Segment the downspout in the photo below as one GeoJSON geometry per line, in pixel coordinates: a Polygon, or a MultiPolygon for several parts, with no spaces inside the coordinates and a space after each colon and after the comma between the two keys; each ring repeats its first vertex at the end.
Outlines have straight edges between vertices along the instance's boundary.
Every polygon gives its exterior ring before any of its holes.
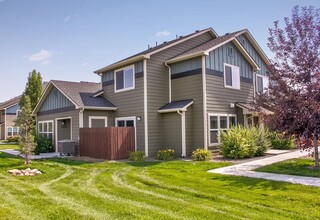
{"type": "Polygon", "coordinates": [[[253,71],[253,93],[254,91],[253,97],[255,100],[256,96],[256,71],[253,71]]]}
{"type": "Polygon", "coordinates": [[[7,132],[6,123],[7,125],[6,120],[6,108],[4,108],[4,140],[8,139],[7,138],[7,132]]]}
{"type": "Polygon", "coordinates": [[[208,143],[207,145],[208,140],[207,135],[208,135],[207,122],[207,102],[206,95],[207,97],[206,90],[206,68],[205,59],[205,55],[203,55],[202,58],[202,78],[203,96],[203,120],[204,126],[203,124],[204,142],[204,149],[208,150],[208,143]]]}
{"type": "MultiPolygon", "coordinates": [[[[79,113],[79,129],[78,140],[80,143],[80,128],[83,128],[83,116],[84,108],[82,108],[84,107],[80,108],[79,113]]],[[[72,119],[71,122],[72,123],[72,119]]],[[[71,125],[72,128],[72,124],[71,125]]]]}
{"type": "Polygon", "coordinates": [[[172,100],[172,96],[171,98],[172,95],[171,84],[172,83],[171,80],[171,68],[165,61],[165,66],[167,66],[169,70],[169,102],[170,104],[172,100]]]}
{"type": "Polygon", "coordinates": [[[180,116],[181,114],[181,136],[182,140],[181,138],[182,148],[182,155],[180,156],[185,157],[186,157],[186,133],[185,116],[185,111],[180,112],[179,109],[177,112],[180,116]]]}

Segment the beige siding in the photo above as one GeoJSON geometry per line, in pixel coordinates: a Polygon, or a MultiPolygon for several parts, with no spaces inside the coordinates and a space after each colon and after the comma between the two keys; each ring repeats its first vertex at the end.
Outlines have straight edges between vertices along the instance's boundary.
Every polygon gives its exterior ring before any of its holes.
{"type": "Polygon", "coordinates": [[[107,121],[108,127],[113,127],[115,122],[115,112],[111,111],[107,111],[103,110],[104,111],[98,110],[85,110],[83,113],[83,127],[89,127],[89,116],[100,116],[107,117],[107,121]]]}
{"type": "MultiPolygon", "coordinates": [[[[192,118],[191,125],[192,123],[192,142],[188,144],[194,147],[203,147],[203,142],[204,138],[203,133],[203,99],[202,90],[203,92],[202,85],[202,74],[198,74],[193,76],[184,77],[172,80],[172,100],[174,101],[176,100],[193,99],[192,111],[190,111],[190,106],[188,109],[187,117],[192,118]]],[[[187,147],[190,148],[190,146],[187,147]]]]}
{"type": "Polygon", "coordinates": [[[236,108],[230,108],[230,103],[243,102],[249,102],[253,101],[253,84],[241,81],[240,88],[241,86],[241,90],[233,89],[224,87],[224,78],[222,77],[210,75],[206,74],[207,92],[207,113],[221,113],[236,114],[236,108]]]}
{"type": "MultiPolygon", "coordinates": [[[[66,118],[71,117],[72,121],[72,140],[78,142],[79,138],[79,110],[76,110],[72,111],[64,112],[53,114],[43,115],[37,116],[37,122],[42,121],[46,121],[53,120],[54,132],[55,130],[55,119],[60,118],[66,118]]],[[[53,138],[56,140],[56,137],[53,138]]],[[[54,142],[55,144],[55,141],[54,142]]]]}
{"type": "Polygon", "coordinates": [[[177,156],[181,156],[182,152],[182,144],[181,121],[181,117],[182,116],[177,113],[165,113],[167,114],[163,114],[163,120],[164,144],[162,148],[160,149],[171,149],[175,150],[177,156]]]}
{"type": "Polygon", "coordinates": [[[6,115],[6,127],[14,127],[15,123],[14,121],[16,120],[17,116],[15,115],[6,115]]]}
{"type": "MultiPolygon", "coordinates": [[[[185,119],[186,121],[186,152],[187,156],[190,156],[192,152],[195,148],[204,147],[201,145],[197,145],[196,140],[194,145],[193,143],[193,141],[196,137],[196,136],[193,132],[193,106],[190,106],[187,110],[185,119]]],[[[200,137],[204,135],[202,134],[198,134],[200,137]]],[[[202,141],[202,139],[198,139],[200,140],[201,143],[202,141]]],[[[197,121],[202,121],[201,119],[197,121]]],[[[200,129],[199,131],[201,131],[200,129]]]]}
{"type": "Polygon", "coordinates": [[[165,61],[185,51],[203,43],[213,38],[209,33],[206,33],[201,35],[153,55],[152,55],[150,60],[147,60],[147,77],[148,109],[148,119],[149,141],[149,155],[155,155],[158,149],[160,149],[163,145],[163,119],[157,112],[158,109],[169,101],[169,75],[168,68],[164,64],[165,61]]]}
{"type": "Polygon", "coordinates": [[[120,117],[127,117],[138,116],[142,117],[142,120],[136,122],[137,149],[144,151],[144,112],[143,91],[143,77],[135,78],[135,89],[116,93],[114,91],[114,85],[104,86],[104,97],[114,104],[118,108],[114,113],[113,123],[108,119],[108,126],[110,121],[110,126],[114,126],[114,119],[120,117]]]}

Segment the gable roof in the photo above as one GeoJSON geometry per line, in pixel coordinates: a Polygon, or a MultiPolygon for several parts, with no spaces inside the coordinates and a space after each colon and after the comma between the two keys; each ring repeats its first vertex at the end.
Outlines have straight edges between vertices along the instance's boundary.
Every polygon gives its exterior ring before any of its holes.
{"type": "Polygon", "coordinates": [[[2,103],[0,103],[0,110],[2,110],[15,105],[19,104],[20,100],[22,96],[22,95],[15,97],[2,103]]]}
{"type": "Polygon", "coordinates": [[[199,30],[195,31],[195,32],[185,36],[180,36],[179,38],[166,42],[163,43],[156,46],[143,51],[112,64],[97,70],[93,73],[100,74],[109,70],[111,70],[137,61],[145,59],[150,59],[150,56],[161,51],[171,47],[188,40],[200,35],[201,35],[207,32],[211,34],[215,37],[218,37],[218,34],[211,28],[205,28],[207,29],[199,30]]]}
{"type": "Polygon", "coordinates": [[[210,52],[223,45],[229,42],[233,42],[236,47],[251,65],[254,69],[254,70],[258,70],[259,66],[258,65],[243,47],[239,41],[238,42],[237,37],[243,34],[245,34],[249,40],[258,52],[259,54],[266,63],[269,64],[270,62],[266,55],[265,54],[257,43],[247,29],[242,30],[231,33],[229,33],[223,36],[218,37],[202,44],[196,47],[182,53],[177,56],[174,57],[167,61],[165,62],[168,64],[176,63],[177,62],[195,57],[203,55],[209,55],[209,51],[210,52]]]}
{"type": "Polygon", "coordinates": [[[169,103],[168,103],[160,108],[158,111],[160,113],[164,113],[180,111],[186,111],[189,106],[193,104],[193,99],[188,99],[186,100],[173,101],[169,103]]]}
{"type": "Polygon", "coordinates": [[[38,112],[43,103],[53,87],[57,88],[59,91],[75,105],[76,109],[82,108],[87,109],[115,110],[118,108],[109,101],[103,97],[92,97],[97,91],[101,90],[101,83],[85,82],[75,82],[55,80],[51,80],[45,90],[39,102],[33,112],[34,113],[38,112]]]}

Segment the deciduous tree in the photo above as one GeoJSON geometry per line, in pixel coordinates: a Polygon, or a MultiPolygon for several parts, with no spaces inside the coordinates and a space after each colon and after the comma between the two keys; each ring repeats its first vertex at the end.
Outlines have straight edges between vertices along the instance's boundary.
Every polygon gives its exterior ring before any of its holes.
{"type": "Polygon", "coordinates": [[[274,110],[274,115],[267,119],[267,121],[270,127],[279,131],[285,132],[289,135],[304,136],[313,139],[315,162],[315,168],[319,169],[318,142],[320,131],[320,9],[313,7],[303,7],[295,6],[292,11],[291,18],[284,18],[284,26],[280,27],[279,21],[274,22],[274,27],[269,29],[268,47],[275,54],[275,58],[271,61],[270,72],[270,76],[269,95],[265,94],[258,96],[258,102],[268,103],[272,105],[274,110]]]}

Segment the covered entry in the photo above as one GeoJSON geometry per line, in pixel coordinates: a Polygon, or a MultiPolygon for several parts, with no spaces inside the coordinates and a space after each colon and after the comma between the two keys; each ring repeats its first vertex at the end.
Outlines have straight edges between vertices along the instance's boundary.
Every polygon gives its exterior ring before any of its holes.
{"type": "Polygon", "coordinates": [[[68,117],[64,118],[56,118],[55,121],[55,135],[56,133],[55,142],[56,150],[57,152],[58,142],[58,141],[65,140],[72,140],[72,119],[71,117],[68,117]]]}
{"type": "MultiPolygon", "coordinates": [[[[263,127],[264,125],[263,121],[261,117],[258,113],[257,111],[256,113],[250,103],[238,103],[236,104],[238,111],[238,118],[242,119],[242,124],[247,127],[249,126],[256,127],[263,127]]],[[[273,112],[263,107],[260,107],[262,113],[266,114],[267,115],[273,114],[273,112]]]]}

